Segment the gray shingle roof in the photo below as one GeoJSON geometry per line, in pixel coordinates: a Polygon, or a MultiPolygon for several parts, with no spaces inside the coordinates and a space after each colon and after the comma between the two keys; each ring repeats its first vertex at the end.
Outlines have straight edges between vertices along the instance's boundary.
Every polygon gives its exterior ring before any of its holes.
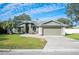
{"type": "Polygon", "coordinates": [[[22,24],[27,23],[33,23],[37,26],[62,26],[67,27],[69,25],[65,24],[64,24],[60,22],[52,20],[48,20],[50,21],[23,21],[22,24]]]}
{"type": "Polygon", "coordinates": [[[67,27],[69,25],[65,24],[64,24],[60,22],[52,20],[48,21],[43,21],[39,22],[37,26],[62,26],[67,27]]]}

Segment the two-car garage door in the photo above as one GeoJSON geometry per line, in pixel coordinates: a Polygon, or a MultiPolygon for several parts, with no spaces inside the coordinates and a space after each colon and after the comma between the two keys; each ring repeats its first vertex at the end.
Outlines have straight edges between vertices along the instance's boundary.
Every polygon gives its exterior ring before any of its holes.
{"type": "Polygon", "coordinates": [[[43,35],[61,35],[61,28],[43,28],[43,35]]]}

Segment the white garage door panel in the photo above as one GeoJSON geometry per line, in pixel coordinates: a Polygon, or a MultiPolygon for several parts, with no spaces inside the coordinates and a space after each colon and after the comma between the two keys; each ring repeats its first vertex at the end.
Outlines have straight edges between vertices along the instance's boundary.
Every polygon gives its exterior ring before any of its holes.
{"type": "Polygon", "coordinates": [[[61,35],[61,29],[55,29],[45,28],[44,31],[44,35],[61,35]]]}

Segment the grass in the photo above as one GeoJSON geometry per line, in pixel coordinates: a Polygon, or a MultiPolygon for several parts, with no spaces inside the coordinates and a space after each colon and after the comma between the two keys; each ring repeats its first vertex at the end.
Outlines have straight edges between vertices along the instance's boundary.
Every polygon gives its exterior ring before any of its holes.
{"type": "Polygon", "coordinates": [[[44,48],[44,47],[46,43],[47,42],[43,39],[30,37],[20,37],[20,36],[15,34],[11,35],[7,35],[3,34],[4,35],[0,35],[0,49],[40,49],[44,48]]]}
{"type": "Polygon", "coordinates": [[[79,34],[70,34],[65,36],[73,39],[79,40],[79,34]]]}

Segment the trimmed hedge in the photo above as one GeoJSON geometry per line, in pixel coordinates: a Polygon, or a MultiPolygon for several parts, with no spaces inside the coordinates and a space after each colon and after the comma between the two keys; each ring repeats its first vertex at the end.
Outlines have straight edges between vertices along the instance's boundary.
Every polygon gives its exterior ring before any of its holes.
{"type": "Polygon", "coordinates": [[[0,34],[7,34],[7,30],[0,27],[0,34]]]}

